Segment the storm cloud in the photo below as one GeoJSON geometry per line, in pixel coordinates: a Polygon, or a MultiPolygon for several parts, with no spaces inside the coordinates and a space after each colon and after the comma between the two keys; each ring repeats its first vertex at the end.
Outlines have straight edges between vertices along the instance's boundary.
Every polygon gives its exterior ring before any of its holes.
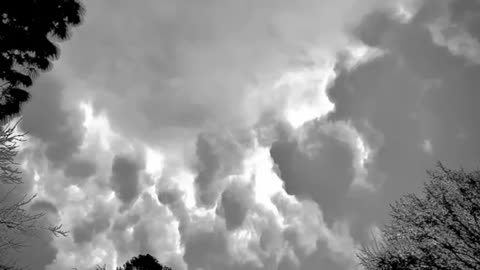
{"type": "Polygon", "coordinates": [[[371,239],[371,234],[386,221],[389,203],[406,193],[418,190],[425,178],[425,171],[441,160],[448,166],[476,167],[480,156],[478,114],[480,41],[478,0],[335,1],[218,1],[198,2],[161,0],[138,3],[87,0],[85,22],[62,49],[62,56],[49,75],[41,76],[32,89],[32,101],[25,106],[21,129],[28,132],[29,139],[18,156],[24,170],[25,184],[21,191],[39,193],[39,202],[31,208],[47,212],[71,229],[72,236],[60,239],[46,237],[42,243],[47,246],[43,269],[89,268],[98,263],[112,269],[139,253],[150,253],[166,264],[181,270],[270,270],[357,269],[356,249],[371,239]]]}

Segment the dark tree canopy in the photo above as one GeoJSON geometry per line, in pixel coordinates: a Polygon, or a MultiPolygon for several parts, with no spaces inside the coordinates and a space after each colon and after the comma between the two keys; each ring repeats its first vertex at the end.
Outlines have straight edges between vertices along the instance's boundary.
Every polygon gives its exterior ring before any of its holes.
{"type": "Polygon", "coordinates": [[[154,257],[149,254],[145,255],[140,255],[136,257],[134,257],[129,261],[125,263],[122,267],[117,268],[117,270],[172,270],[171,268],[164,266],[161,265],[154,257]]]}
{"type": "Polygon", "coordinates": [[[59,57],[59,49],[55,43],[69,38],[71,28],[81,23],[84,11],[82,4],[77,0],[2,0],[0,4],[0,120],[19,113],[21,104],[28,100],[29,96],[26,88],[32,85],[33,78],[40,72],[48,70],[52,66],[52,61],[59,57]]]}
{"type": "Polygon", "coordinates": [[[465,172],[464,170],[450,170],[439,164],[436,170],[428,172],[429,181],[425,183],[422,196],[411,194],[405,196],[391,206],[391,221],[383,230],[383,240],[361,250],[359,256],[362,265],[368,270],[380,269],[384,270],[404,269],[446,269],[450,270],[461,269],[480,269],[480,171],[465,172]]]}

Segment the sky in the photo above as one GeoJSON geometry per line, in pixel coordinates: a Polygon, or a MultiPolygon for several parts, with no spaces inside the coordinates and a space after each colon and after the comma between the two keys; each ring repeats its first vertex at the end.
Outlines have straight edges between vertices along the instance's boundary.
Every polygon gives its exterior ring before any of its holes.
{"type": "Polygon", "coordinates": [[[33,269],[93,269],[97,263],[112,269],[139,254],[149,253],[174,270],[339,270],[360,269],[355,254],[360,246],[369,243],[388,219],[388,205],[405,194],[420,191],[428,169],[433,169],[438,160],[451,168],[477,169],[480,156],[480,125],[477,119],[480,79],[480,2],[475,0],[294,0],[214,0],[192,1],[183,0],[105,1],[84,0],[87,11],[83,25],[73,30],[71,39],[61,45],[61,55],[52,70],[40,76],[31,88],[32,100],[24,106],[20,129],[28,133],[28,141],[23,143],[18,158],[23,170],[24,183],[14,194],[39,194],[30,209],[47,213],[44,223],[62,223],[70,232],[69,237],[56,238],[44,232],[30,241],[30,246],[15,255],[22,264],[33,269]]]}

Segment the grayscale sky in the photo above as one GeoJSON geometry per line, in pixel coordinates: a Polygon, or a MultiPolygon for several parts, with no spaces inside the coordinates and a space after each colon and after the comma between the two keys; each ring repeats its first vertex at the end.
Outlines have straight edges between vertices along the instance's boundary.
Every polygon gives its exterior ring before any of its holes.
{"type": "Polygon", "coordinates": [[[355,253],[358,247],[368,242],[388,218],[388,205],[403,194],[418,191],[426,177],[425,170],[434,168],[436,161],[443,161],[447,167],[477,169],[480,156],[480,105],[480,2],[475,0],[196,0],[85,0],[87,11],[84,24],[73,31],[72,39],[62,44],[62,53],[53,70],[41,76],[31,89],[32,99],[25,107],[21,128],[29,137],[18,158],[24,169],[25,184],[18,192],[39,193],[33,209],[47,213],[47,222],[61,222],[70,232],[69,238],[56,238],[43,234],[18,256],[22,263],[35,269],[92,269],[98,263],[111,269],[140,253],[149,253],[175,270],[342,270],[359,269],[355,253]]]}

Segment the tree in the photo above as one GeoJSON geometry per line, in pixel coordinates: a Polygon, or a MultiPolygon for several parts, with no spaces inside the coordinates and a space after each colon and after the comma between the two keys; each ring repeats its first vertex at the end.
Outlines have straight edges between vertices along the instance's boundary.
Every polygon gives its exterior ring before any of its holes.
{"type": "Polygon", "coordinates": [[[446,169],[440,162],[436,170],[428,171],[429,180],[424,185],[422,197],[412,194],[406,195],[392,205],[390,214],[391,222],[382,229],[383,239],[361,249],[358,255],[361,263],[365,269],[370,270],[380,269],[384,270],[405,269],[447,269],[452,270],[459,269],[480,269],[480,171],[465,172],[463,169],[457,170],[446,169]]]}
{"type": "Polygon", "coordinates": [[[164,266],[161,265],[154,257],[149,254],[145,254],[147,255],[139,255],[138,257],[134,257],[129,261],[124,264],[123,267],[118,267],[117,270],[172,270],[171,268],[164,266]]]}
{"type": "Polygon", "coordinates": [[[28,100],[29,94],[25,89],[31,85],[34,78],[39,72],[48,70],[53,62],[60,54],[56,42],[68,39],[70,35],[70,28],[81,23],[84,10],[79,0],[50,0],[46,1],[34,0],[6,0],[0,2],[0,121],[19,113],[21,104],[28,100]]]}
{"type": "Polygon", "coordinates": [[[6,254],[12,251],[16,251],[24,247],[27,238],[35,235],[40,230],[47,230],[51,232],[56,236],[60,235],[66,236],[67,232],[62,229],[62,225],[47,227],[37,224],[43,216],[43,213],[32,214],[26,209],[37,195],[29,196],[25,195],[19,199],[12,198],[11,195],[17,185],[22,183],[21,178],[21,172],[18,168],[15,160],[18,150],[19,143],[24,140],[24,134],[16,134],[16,125],[5,125],[0,127],[0,184],[7,186],[12,186],[7,193],[0,198],[0,269],[19,269],[12,266],[12,262],[6,262],[6,254]]]}

